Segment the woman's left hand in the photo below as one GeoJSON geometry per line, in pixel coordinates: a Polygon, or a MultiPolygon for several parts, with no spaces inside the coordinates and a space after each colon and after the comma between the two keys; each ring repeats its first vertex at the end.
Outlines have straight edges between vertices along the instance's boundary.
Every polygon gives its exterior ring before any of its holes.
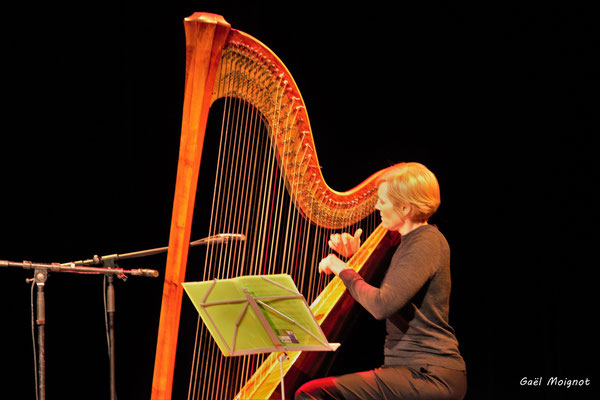
{"type": "Polygon", "coordinates": [[[345,232],[340,234],[338,233],[331,235],[328,243],[329,247],[344,257],[349,258],[356,253],[360,246],[361,242],[360,237],[363,231],[359,227],[353,236],[345,232]]]}
{"type": "Polygon", "coordinates": [[[346,269],[351,268],[347,264],[342,261],[334,254],[331,254],[321,260],[319,264],[319,272],[324,273],[328,275],[332,273],[338,276],[340,272],[346,269]]]}

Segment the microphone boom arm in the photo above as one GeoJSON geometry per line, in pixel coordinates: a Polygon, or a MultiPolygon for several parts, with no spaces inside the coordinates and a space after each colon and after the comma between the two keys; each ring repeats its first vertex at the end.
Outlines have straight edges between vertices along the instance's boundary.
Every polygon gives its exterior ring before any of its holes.
{"type": "MultiPolygon", "coordinates": [[[[61,265],[97,265],[109,261],[113,262],[118,260],[148,256],[165,252],[168,250],[168,247],[161,247],[157,248],[121,254],[114,254],[102,256],[95,256],[91,259],[75,261],[74,262],[64,263],[61,265]]],[[[190,247],[204,245],[222,243],[227,243],[230,241],[237,240],[246,241],[246,236],[242,234],[221,233],[216,235],[211,236],[190,242],[190,247]]]]}
{"type": "Polygon", "coordinates": [[[126,275],[127,274],[135,276],[156,277],[158,276],[158,271],[147,269],[135,269],[127,270],[120,268],[112,268],[90,267],[85,266],[74,263],[61,264],[55,263],[35,263],[27,261],[19,262],[15,262],[4,260],[0,260],[0,267],[20,267],[24,269],[46,270],[52,272],[66,272],[88,274],[114,274],[120,276],[126,275]]]}

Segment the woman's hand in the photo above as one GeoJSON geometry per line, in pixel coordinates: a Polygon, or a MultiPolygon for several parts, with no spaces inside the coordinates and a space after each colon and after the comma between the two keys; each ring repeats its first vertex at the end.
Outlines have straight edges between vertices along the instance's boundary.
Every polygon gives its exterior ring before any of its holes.
{"type": "Polygon", "coordinates": [[[331,254],[326,257],[320,261],[319,266],[319,272],[324,273],[328,275],[332,273],[338,276],[340,272],[346,269],[351,268],[342,261],[334,254],[331,254]]]}
{"type": "Polygon", "coordinates": [[[328,243],[330,248],[335,251],[339,254],[347,258],[351,257],[359,249],[361,241],[360,242],[360,237],[362,233],[362,229],[358,229],[353,236],[345,232],[341,234],[332,234],[328,243]]]}

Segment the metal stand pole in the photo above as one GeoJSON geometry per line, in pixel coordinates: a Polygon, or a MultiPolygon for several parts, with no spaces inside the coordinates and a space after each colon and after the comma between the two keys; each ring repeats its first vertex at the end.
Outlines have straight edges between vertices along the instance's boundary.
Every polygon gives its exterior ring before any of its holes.
{"type": "Polygon", "coordinates": [[[115,349],[115,339],[114,318],[116,309],[115,304],[114,277],[113,275],[107,275],[107,311],[108,319],[109,341],[109,351],[110,387],[110,400],[116,400],[116,375],[115,360],[116,356],[115,349]]]}
{"type": "Polygon", "coordinates": [[[38,351],[38,400],[45,400],[46,396],[45,379],[45,299],[44,288],[47,277],[47,271],[42,269],[34,269],[34,281],[37,287],[36,316],[38,351]]]}

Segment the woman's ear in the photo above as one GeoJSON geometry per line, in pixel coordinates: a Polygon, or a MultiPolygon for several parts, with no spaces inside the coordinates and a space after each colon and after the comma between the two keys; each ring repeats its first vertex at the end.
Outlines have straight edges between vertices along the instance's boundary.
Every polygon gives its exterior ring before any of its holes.
{"type": "Polygon", "coordinates": [[[411,214],[412,208],[410,204],[406,203],[405,203],[401,206],[400,210],[403,217],[406,218],[411,214]]]}

